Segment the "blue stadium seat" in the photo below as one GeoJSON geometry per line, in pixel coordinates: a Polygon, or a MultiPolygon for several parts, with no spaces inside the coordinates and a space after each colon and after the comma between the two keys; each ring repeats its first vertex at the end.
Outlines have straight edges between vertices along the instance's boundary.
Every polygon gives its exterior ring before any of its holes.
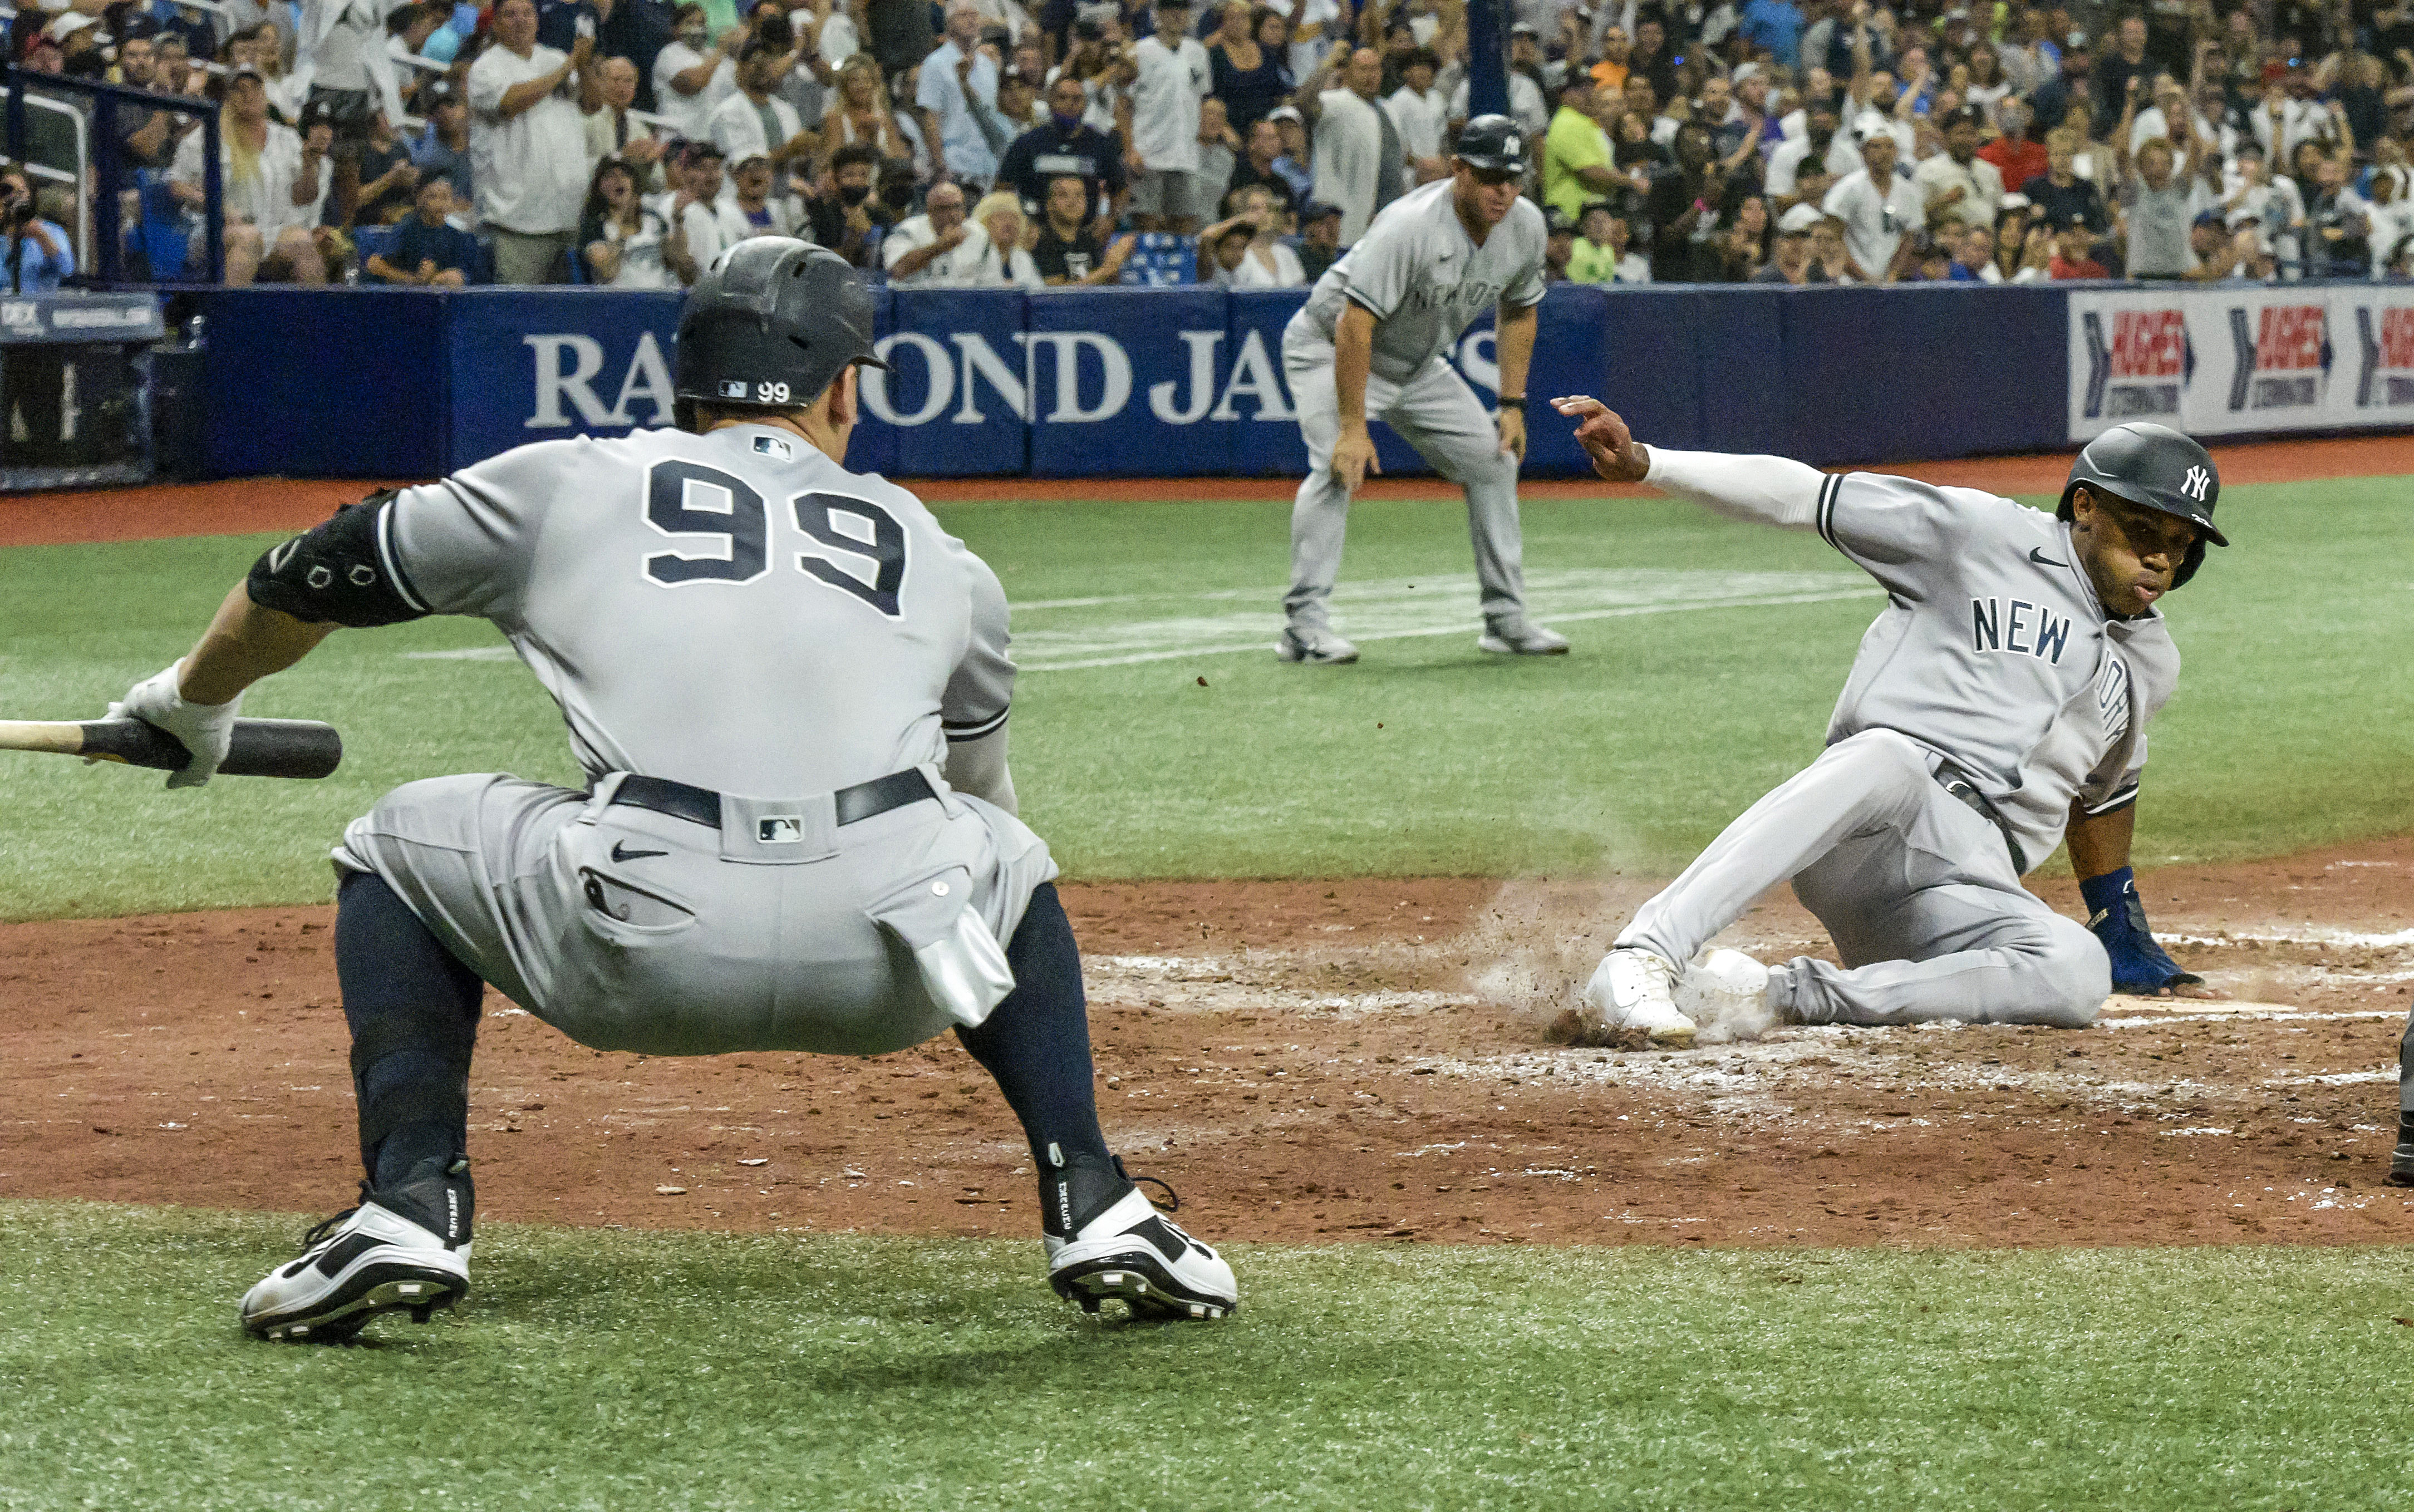
{"type": "Polygon", "coordinates": [[[1122,285],[1153,287],[1191,285],[1196,281],[1196,249],[1194,238],[1162,232],[1142,232],[1138,235],[1135,250],[1125,263],[1118,280],[1122,285]]]}

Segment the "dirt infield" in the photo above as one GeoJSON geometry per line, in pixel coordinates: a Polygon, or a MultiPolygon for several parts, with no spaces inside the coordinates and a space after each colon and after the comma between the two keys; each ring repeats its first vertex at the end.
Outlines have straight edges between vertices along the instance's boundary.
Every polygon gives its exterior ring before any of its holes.
{"type": "MultiPolygon", "coordinates": [[[[271,478],[88,493],[52,493],[0,499],[0,547],[304,529],[380,484],[363,481],[311,481],[271,478]]],[[[1080,498],[1092,502],[1259,499],[1287,496],[1293,484],[1283,478],[1034,480],[1005,479],[898,480],[932,503],[1080,498]]],[[[2414,437],[2387,436],[2213,448],[2226,484],[2414,473],[2414,437]]],[[[2057,491],[2066,478],[2071,452],[1878,466],[1939,483],[2029,494],[2057,491]]],[[[1522,482],[1519,490],[1527,498],[1648,497],[1652,490],[1589,480],[1522,482]]],[[[1361,497],[1367,499],[1455,497],[1455,488],[1437,479],[1373,479],[1361,497]]]]}
{"type": "MultiPolygon", "coordinates": [[[[1202,1233],[1224,1238],[1961,1245],[2397,1240],[2409,1233],[2409,1200],[2377,1184],[2393,1137],[2395,1045],[2414,980],[2414,838],[2245,867],[2168,869],[2145,882],[2165,938],[2237,1001],[2116,1002],[2093,1030],[1783,1029],[1764,1041],[1666,1054],[1555,1047],[1542,1030],[1642,885],[1559,881],[1123,884],[1065,889],[1088,958],[1104,1119],[1134,1166],[1172,1181],[1202,1233]]],[[[0,1011],[13,1028],[0,1079],[0,1194],[332,1210],[355,1179],[350,1080],[324,908],[21,925],[0,930],[0,1011]]],[[[1023,1235],[1036,1228],[1027,1158],[994,1088],[951,1040],[864,1062],[767,1053],[684,1061],[588,1051],[491,996],[472,1088],[472,1150],[488,1215],[575,1223],[1023,1235]]],[[[1770,957],[1822,949],[1815,925],[1786,897],[1757,908],[1728,937],[1770,957]]]]}

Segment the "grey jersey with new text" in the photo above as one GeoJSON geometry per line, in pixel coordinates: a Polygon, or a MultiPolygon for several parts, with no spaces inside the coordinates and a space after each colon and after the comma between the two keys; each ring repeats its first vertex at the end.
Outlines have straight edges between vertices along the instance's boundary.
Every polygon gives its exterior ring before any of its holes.
{"type": "Polygon", "coordinates": [[[1321,276],[1294,321],[1293,329],[1312,331],[1330,343],[1346,304],[1355,303],[1376,317],[1369,372],[1389,382],[1406,382],[1454,343],[1475,319],[1499,303],[1524,308],[1541,302],[1545,289],[1542,264],[1548,232],[1541,210],[1522,197],[1479,247],[1470,240],[1453,204],[1453,182],[1444,180],[1407,194],[1382,210],[1357,243],[1321,276]]]}
{"type": "Polygon", "coordinates": [[[389,574],[416,607],[494,621],[562,709],[577,758],[590,778],[623,770],[745,795],[784,797],[825,793],[946,758],[946,741],[986,735],[1005,723],[1013,683],[1005,594],[990,568],[941,527],[914,496],[878,477],[852,474],[789,432],[743,424],[699,436],[670,430],[528,445],[394,497],[376,523],[389,574]]]}
{"type": "Polygon", "coordinates": [[[2147,754],[2146,726],[2175,689],[2181,659],[2158,611],[2128,620],[2107,614],[2081,567],[2067,526],[2050,515],[1977,490],[1936,486],[1892,476],[1855,473],[1827,477],[1820,489],[1814,527],[1885,588],[1891,600],[1866,632],[1827,732],[1830,744],[1864,731],[1889,728],[1918,741],[1960,767],[2011,823],[2033,863],[2058,846],[2075,799],[2090,813],[2108,811],[2134,798],[2147,754]]]}

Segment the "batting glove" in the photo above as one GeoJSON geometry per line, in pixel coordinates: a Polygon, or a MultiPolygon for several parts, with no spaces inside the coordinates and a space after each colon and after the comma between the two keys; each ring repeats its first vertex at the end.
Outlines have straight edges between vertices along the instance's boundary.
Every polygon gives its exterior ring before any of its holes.
{"type": "Polygon", "coordinates": [[[2090,911],[2089,927],[2103,943],[2110,959],[2114,990],[2154,994],[2173,986],[2201,985],[2203,978],[2182,969],[2155,941],[2137,891],[2132,868],[2124,867],[2116,871],[2081,882],[2079,889],[2090,911]]]}
{"type": "Polygon", "coordinates": [[[109,718],[138,718],[173,735],[192,755],[187,764],[169,776],[165,785],[171,789],[202,786],[209,781],[228,754],[232,728],[240,711],[242,694],[224,704],[213,705],[186,703],[178,690],[180,662],[133,686],[122,701],[109,705],[109,718]]]}

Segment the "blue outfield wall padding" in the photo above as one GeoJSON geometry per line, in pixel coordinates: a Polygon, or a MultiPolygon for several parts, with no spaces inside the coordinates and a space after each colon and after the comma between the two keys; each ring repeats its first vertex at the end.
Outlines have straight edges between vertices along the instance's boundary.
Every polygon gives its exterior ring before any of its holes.
{"type": "Polygon", "coordinates": [[[892,370],[865,373],[865,408],[870,417],[897,427],[895,470],[901,476],[1021,475],[1028,469],[1030,375],[1024,335],[1027,297],[1018,291],[892,289],[892,331],[877,348],[892,370]]]}
{"type": "Polygon", "coordinates": [[[444,358],[444,295],[421,289],[346,289],[339,293],[286,287],[200,290],[191,295],[207,326],[203,389],[211,396],[203,446],[211,476],[282,475],[299,477],[419,479],[438,477],[448,468],[444,439],[451,404],[444,358]]]}
{"type": "Polygon", "coordinates": [[[1031,388],[1030,471],[1038,476],[1188,476],[1229,473],[1240,450],[1233,433],[1242,427],[1219,403],[1233,360],[1229,339],[1227,298],[1213,289],[1143,290],[1111,289],[1090,294],[1032,296],[1026,303],[1031,388]]]}
{"type": "Polygon", "coordinates": [[[1781,384],[1789,404],[1781,451],[1815,466],[1916,457],[1933,459],[2065,446],[2067,387],[2065,292],[2049,288],[1941,284],[1900,288],[1856,288],[1781,291],[1783,319],[1781,384]]]}
{"type": "Polygon", "coordinates": [[[460,467],[528,442],[582,436],[616,437],[639,427],[672,423],[679,293],[568,286],[544,289],[470,289],[443,295],[452,402],[447,469],[460,467]]]}
{"type": "MultiPolygon", "coordinates": [[[[2070,366],[2067,291],[2053,287],[1854,289],[1718,286],[1610,288],[1556,285],[1543,302],[1528,393],[1528,477],[1582,476],[1590,469],[1548,398],[1588,392],[1626,415],[1642,439],[1678,448],[1787,453],[1815,464],[2059,449],[2066,445],[2070,366]]],[[[248,289],[197,293],[209,325],[207,460],[214,474],[406,478],[433,477],[527,442],[672,422],[678,293],[580,288],[452,290],[248,289]]],[[[892,370],[866,373],[850,467],[902,477],[1244,475],[1297,480],[1307,463],[1281,357],[1282,331],[1305,299],[1303,291],[1186,289],[877,291],[875,346],[892,370]]],[[[1451,348],[1450,357],[1487,408],[1498,398],[1498,343],[1488,316],[1451,348]]],[[[1430,471],[1388,426],[1375,427],[1386,475],[1430,471]]]]}

